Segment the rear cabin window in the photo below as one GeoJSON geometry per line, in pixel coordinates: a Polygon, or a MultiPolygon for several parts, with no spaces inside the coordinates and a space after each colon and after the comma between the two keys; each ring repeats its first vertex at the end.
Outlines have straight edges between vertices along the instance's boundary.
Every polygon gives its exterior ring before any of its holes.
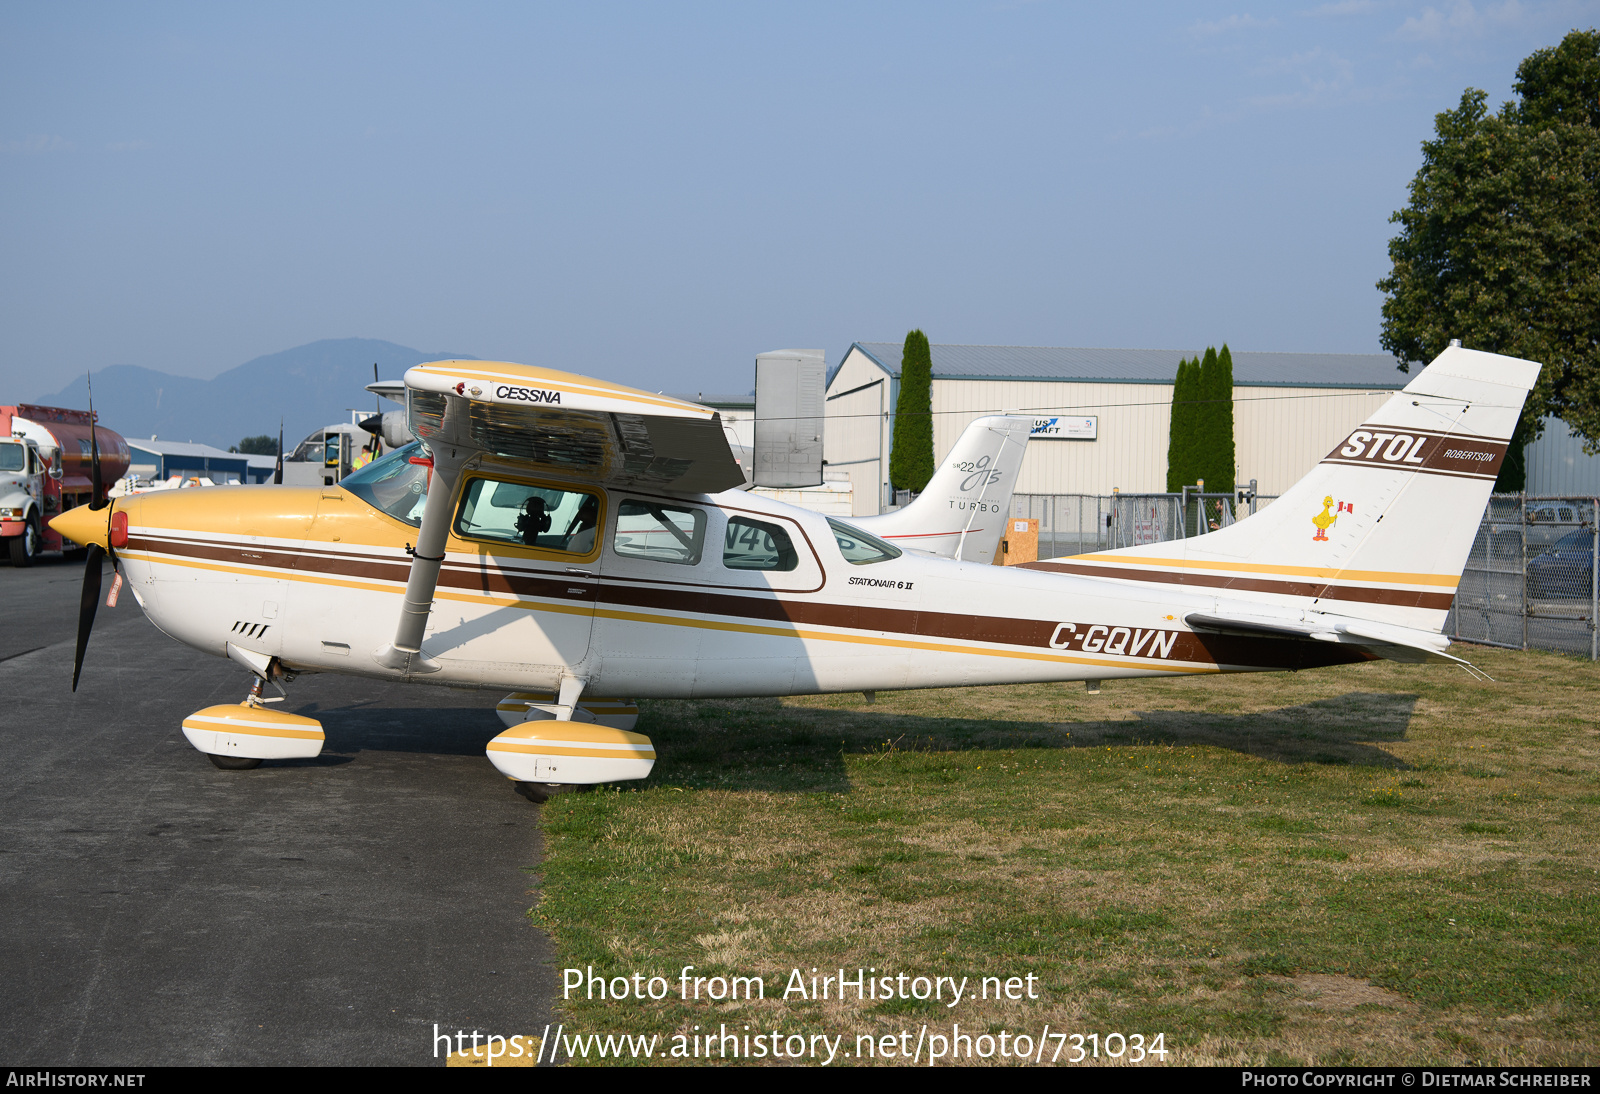
{"type": "Polygon", "coordinates": [[[795,570],[798,565],[798,554],[787,531],[775,524],[734,517],[729,520],[724,537],[723,564],[730,569],[786,572],[795,570]]]}
{"type": "Polygon", "coordinates": [[[829,518],[828,522],[833,533],[837,544],[845,560],[853,565],[866,565],[898,558],[902,553],[898,548],[841,521],[829,518]]]}
{"type": "Polygon", "coordinates": [[[525,547],[587,555],[594,547],[601,502],[596,494],[477,477],[467,485],[455,524],[455,534],[464,538],[495,541],[525,547]]]}
{"type": "Polygon", "coordinates": [[[681,565],[697,565],[701,558],[705,538],[706,516],[704,510],[629,499],[620,503],[612,550],[621,556],[681,565]]]}

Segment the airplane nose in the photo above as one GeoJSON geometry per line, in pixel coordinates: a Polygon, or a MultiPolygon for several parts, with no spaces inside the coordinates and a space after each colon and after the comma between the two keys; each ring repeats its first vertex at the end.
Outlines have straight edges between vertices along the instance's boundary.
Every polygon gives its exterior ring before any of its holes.
{"type": "Polygon", "coordinates": [[[50,520],[49,524],[55,531],[84,547],[95,544],[104,549],[108,547],[109,524],[109,513],[106,508],[95,512],[86,504],[58,515],[50,520]]]}

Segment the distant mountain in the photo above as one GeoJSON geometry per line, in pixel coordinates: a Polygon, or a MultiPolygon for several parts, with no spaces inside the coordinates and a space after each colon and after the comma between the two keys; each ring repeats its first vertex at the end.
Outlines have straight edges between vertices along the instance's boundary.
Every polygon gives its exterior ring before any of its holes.
{"type": "MultiPolygon", "coordinates": [[[[150,438],[208,444],[225,449],[247,436],[277,433],[281,415],[287,450],[324,425],[349,419],[348,408],[375,410],[375,397],[363,389],[373,378],[373,364],[377,363],[380,379],[396,379],[415,364],[448,358],[475,359],[462,354],[419,351],[382,340],[353,338],[323,340],[254,359],[207,381],[175,376],[137,366],[115,365],[93,372],[95,407],[102,423],[129,438],[150,438]]],[[[38,396],[37,403],[81,409],[88,407],[87,385],[81,379],[54,393],[38,396]]]]}

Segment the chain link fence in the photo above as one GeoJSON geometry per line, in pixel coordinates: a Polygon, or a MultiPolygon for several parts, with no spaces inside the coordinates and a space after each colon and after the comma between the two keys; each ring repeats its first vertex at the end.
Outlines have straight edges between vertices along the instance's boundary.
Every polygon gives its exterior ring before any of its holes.
{"type": "MultiPolygon", "coordinates": [[[[1494,495],[1490,500],[1443,632],[1459,640],[1518,649],[1546,649],[1600,660],[1600,537],[1595,520],[1600,503],[1596,498],[1494,495]]],[[[1177,494],[1013,495],[1012,517],[1039,520],[1038,558],[1047,559],[1178,539],[1222,527],[1268,503],[1272,498],[1191,492],[1177,494]]]]}
{"type": "Polygon", "coordinates": [[[1600,635],[1595,626],[1600,607],[1600,566],[1600,538],[1596,525],[1597,498],[1493,495],[1489,503],[1458,589],[1444,632],[1461,640],[1518,649],[1544,649],[1600,659],[1600,635]]]}
{"type": "Polygon", "coordinates": [[[1242,491],[1236,494],[1200,493],[1192,490],[1177,494],[1047,495],[1013,494],[1011,516],[1039,520],[1039,558],[1051,558],[1178,539],[1223,527],[1267,504],[1273,498],[1242,491]]]}

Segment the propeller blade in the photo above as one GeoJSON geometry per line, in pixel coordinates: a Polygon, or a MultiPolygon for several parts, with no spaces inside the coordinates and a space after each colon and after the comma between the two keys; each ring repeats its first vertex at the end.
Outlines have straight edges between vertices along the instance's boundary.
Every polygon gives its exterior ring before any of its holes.
{"type": "Polygon", "coordinates": [[[273,480],[274,484],[281,485],[283,481],[283,426],[282,419],[280,419],[280,432],[278,440],[278,447],[277,460],[273,480]]]}
{"type": "Polygon", "coordinates": [[[94,414],[92,396],[92,379],[86,373],[86,384],[88,388],[89,414],[91,421],[91,458],[93,491],[91,509],[98,510],[103,507],[105,501],[97,439],[97,420],[94,414]]]}
{"type": "MultiPolygon", "coordinates": [[[[375,459],[382,454],[382,434],[381,427],[382,413],[381,396],[374,392],[375,400],[375,411],[377,419],[380,424],[378,429],[368,429],[374,435],[373,448],[373,455],[375,459]]],[[[380,383],[378,365],[375,361],[373,365],[374,373],[374,384],[380,383]]],[[[361,428],[367,429],[367,424],[363,422],[361,428]]]]}
{"type": "MultiPolygon", "coordinates": [[[[92,383],[90,375],[86,373],[86,384],[88,388],[91,439],[91,454],[93,489],[91,512],[106,508],[107,524],[107,544],[106,551],[110,556],[114,572],[119,571],[119,563],[110,541],[110,525],[113,509],[104,489],[97,439],[98,427],[92,404],[92,383]]],[[[86,645],[88,630],[82,620],[82,614],[80,610],[80,625],[79,650],[74,675],[74,691],[76,687],[78,669],[81,665],[83,649],[86,645]]],[[[101,579],[97,556],[95,556],[94,586],[97,597],[101,579]]],[[[92,625],[94,606],[90,605],[88,618],[92,625]]],[[[99,550],[96,546],[90,550],[99,550]]]]}
{"type": "Polygon", "coordinates": [[[105,552],[97,543],[91,543],[87,549],[86,565],[80,603],[80,608],[72,684],[72,691],[76,691],[91,630],[98,606],[102,580],[102,560],[105,552]]]}

